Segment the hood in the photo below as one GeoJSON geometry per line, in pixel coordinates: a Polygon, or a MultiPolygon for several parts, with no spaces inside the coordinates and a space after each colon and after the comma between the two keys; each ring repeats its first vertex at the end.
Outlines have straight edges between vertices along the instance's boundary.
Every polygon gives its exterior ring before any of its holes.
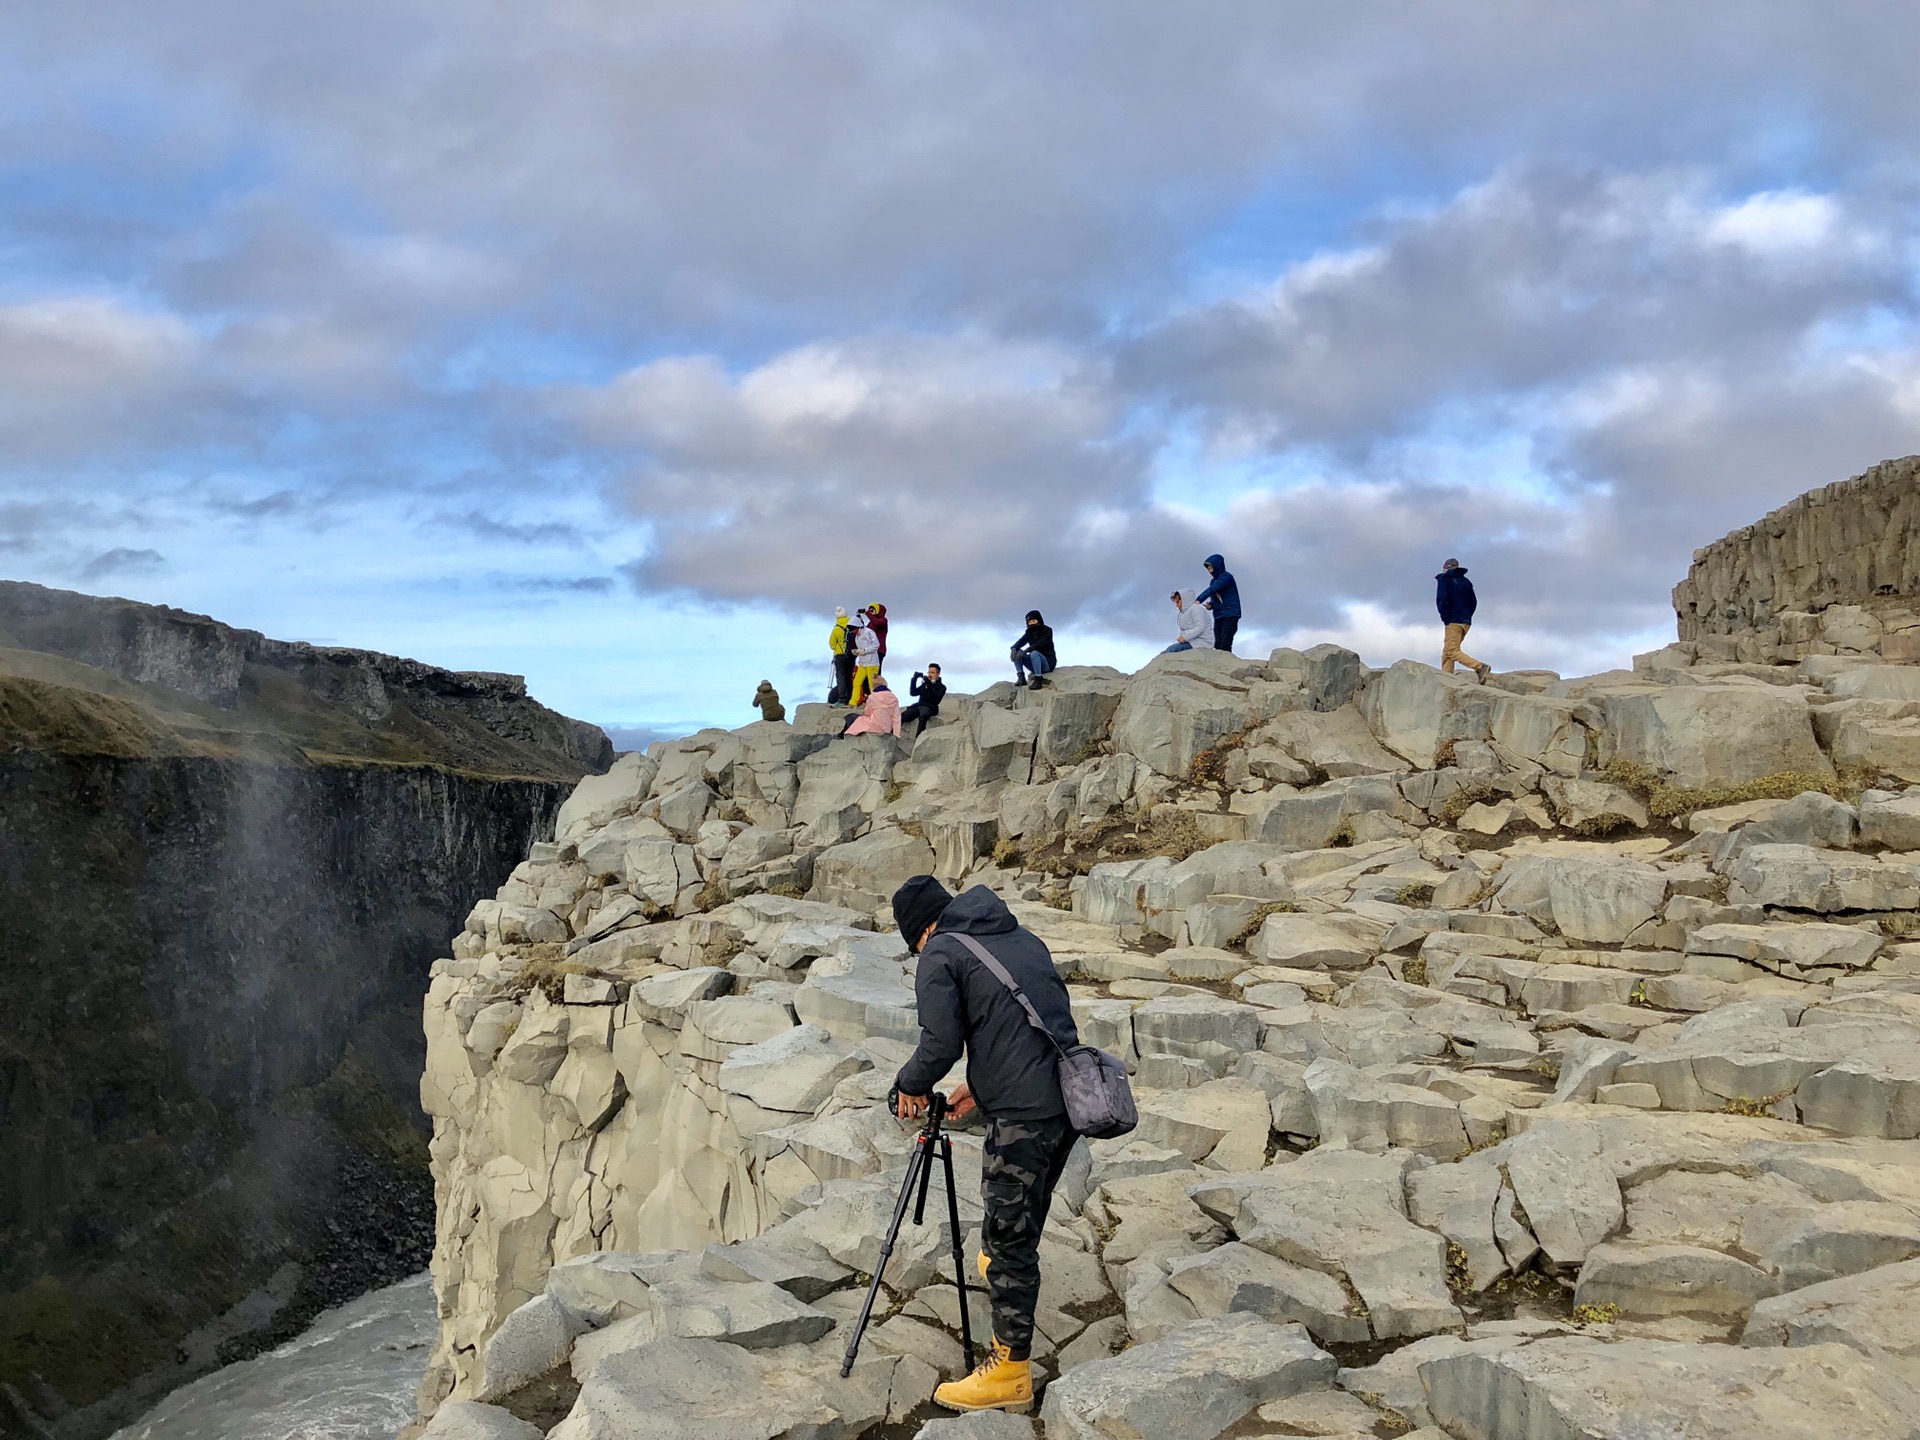
{"type": "Polygon", "coordinates": [[[1467,566],[1457,566],[1453,569],[1440,571],[1435,577],[1437,581],[1445,581],[1451,576],[1465,577],[1467,573],[1467,566]]]}
{"type": "Polygon", "coordinates": [[[866,609],[876,614],[880,617],[884,618],[887,613],[886,607],[878,602],[870,602],[866,609]]]}
{"type": "Polygon", "coordinates": [[[1203,563],[1206,567],[1210,567],[1218,574],[1224,574],[1226,570],[1223,556],[1219,554],[1214,554],[1207,557],[1203,563]]]}
{"type": "Polygon", "coordinates": [[[1017,928],[1017,921],[1006,904],[995,892],[983,885],[975,885],[955,898],[942,913],[937,932],[959,932],[977,935],[1004,934],[1017,928]]]}

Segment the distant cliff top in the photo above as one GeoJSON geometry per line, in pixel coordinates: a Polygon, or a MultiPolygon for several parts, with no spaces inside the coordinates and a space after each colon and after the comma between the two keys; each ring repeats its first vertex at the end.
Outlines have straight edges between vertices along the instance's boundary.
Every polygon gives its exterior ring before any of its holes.
{"type": "Polygon", "coordinates": [[[572,780],[611,764],[613,747],[599,727],[561,715],[529,698],[523,676],[454,671],[376,652],[277,640],[178,609],[0,580],[0,744],[113,753],[304,753],[309,760],[433,764],[475,773],[572,780]]]}

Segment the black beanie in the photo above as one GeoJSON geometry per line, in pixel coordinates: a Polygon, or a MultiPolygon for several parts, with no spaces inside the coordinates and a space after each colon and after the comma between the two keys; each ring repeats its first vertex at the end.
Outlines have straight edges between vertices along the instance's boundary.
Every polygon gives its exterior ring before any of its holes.
{"type": "Polygon", "coordinates": [[[932,875],[918,875],[907,880],[892,896],[892,909],[897,927],[911,950],[916,946],[922,933],[940,918],[953,898],[949,891],[932,875]]]}

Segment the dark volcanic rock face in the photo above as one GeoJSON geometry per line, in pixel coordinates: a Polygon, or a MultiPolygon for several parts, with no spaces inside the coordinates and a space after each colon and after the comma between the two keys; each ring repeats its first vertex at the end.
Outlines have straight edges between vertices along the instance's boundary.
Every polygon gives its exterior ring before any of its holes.
{"type": "MultiPolygon", "coordinates": [[[[424,1267],[432,1246],[432,1196],[416,1090],[422,1055],[418,1011],[428,972],[476,900],[494,892],[534,840],[545,837],[575,777],[607,758],[605,736],[527,700],[517,677],[469,677],[359,652],[330,652],[306,672],[260,660],[261,646],[194,616],[192,645],[121,649],[115,672],[22,645],[62,627],[66,650],[109,660],[111,635],[89,650],[80,620],[42,613],[31,638],[15,616],[0,642],[0,1057],[0,1436],[52,1422],[63,1437],[105,1433],[174,1383],[287,1336],[319,1309],[424,1267]],[[217,681],[236,652],[235,683],[223,709],[217,681]]],[[[126,601],[90,611],[127,632],[126,601]]]]}

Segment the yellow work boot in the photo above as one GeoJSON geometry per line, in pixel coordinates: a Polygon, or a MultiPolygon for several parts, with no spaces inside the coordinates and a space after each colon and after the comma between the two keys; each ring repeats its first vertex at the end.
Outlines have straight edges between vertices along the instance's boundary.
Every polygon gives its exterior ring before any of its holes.
{"type": "Polygon", "coordinates": [[[977,1264],[978,1272],[983,1280],[987,1278],[990,1264],[989,1257],[983,1249],[978,1255],[977,1264]]]}
{"type": "Polygon", "coordinates": [[[1031,1408],[1033,1397],[1030,1361],[1012,1361],[1008,1347],[996,1340],[979,1366],[967,1378],[939,1385],[932,1398],[942,1407],[963,1412],[997,1409],[1025,1412],[1031,1408]]]}

